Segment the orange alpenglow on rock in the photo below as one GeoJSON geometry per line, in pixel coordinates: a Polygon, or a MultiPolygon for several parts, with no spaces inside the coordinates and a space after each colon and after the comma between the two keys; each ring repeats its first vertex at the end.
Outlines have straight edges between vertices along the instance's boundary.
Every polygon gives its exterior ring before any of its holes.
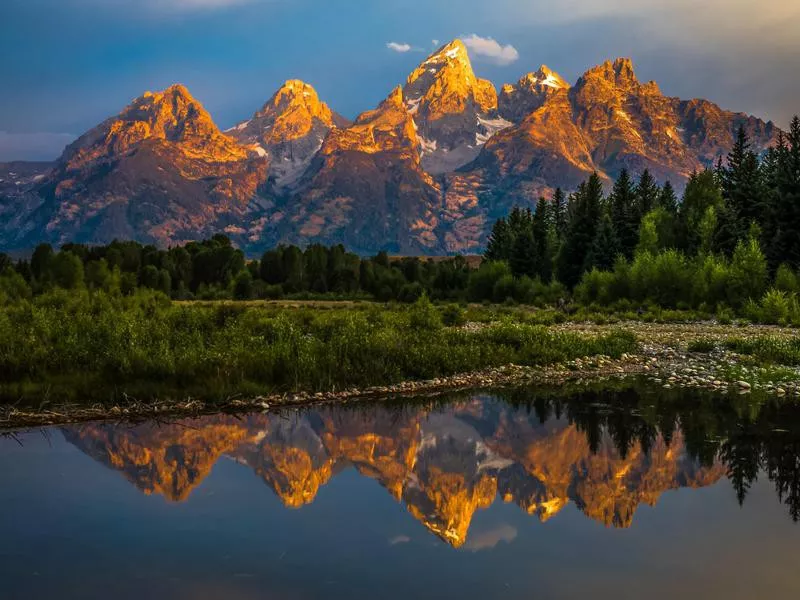
{"type": "Polygon", "coordinates": [[[571,87],[560,75],[543,64],[536,72],[525,75],[515,84],[507,84],[503,86],[498,102],[500,114],[509,121],[518,122],[539,108],[552,96],[562,90],[567,90],[571,87]]]}
{"type": "Polygon", "coordinates": [[[106,121],[80,138],[68,147],[61,159],[68,170],[83,168],[89,162],[106,158],[113,158],[126,153],[142,142],[152,139],[172,143],[188,157],[218,162],[231,162],[248,158],[248,150],[244,148],[220,132],[209,114],[198,101],[194,99],[183,85],[176,84],[161,92],[147,92],[135,100],[116,117],[106,121]]]}
{"type": "Polygon", "coordinates": [[[511,408],[481,412],[466,404],[451,414],[416,412],[400,416],[381,405],[354,412],[322,409],[314,413],[288,419],[281,415],[259,415],[242,418],[218,416],[159,426],[143,425],[122,429],[104,424],[63,428],[66,440],[97,461],[117,471],[145,494],[159,494],[173,502],[185,501],[211,471],[215,462],[224,455],[255,472],[290,509],[312,504],[321,488],[346,467],[355,467],[360,474],[377,481],[429,531],[456,548],[466,543],[475,512],[489,508],[499,497],[543,521],[553,518],[567,505],[573,502],[586,516],[605,525],[624,528],[632,525],[635,512],[641,504],[654,505],[665,491],[681,488],[698,488],[714,484],[725,476],[726,468],[720,461],[704,467],[688,456],[683,436],[678,430],[669,443],[657,435],[647,451],[635,440],[623,454],[605,430],[592,448],[584,431],[564,420],[554,420],[542,425],[534,414],[511,408]],[[472,425],[479,419],[482,434],[472,425]]]}
{"type": "Polygon", "coordinates": [[[288,80],[252,118],[237,125],[225,132],[243,144],[252,145],[256,152],[271,157],[270,175],[274,175],[279,187],[285,187],[294,183],[306,169],[331,129],[348,125],[347,120],[332,111],[327,104],[321,101],[316,91],[311,85],[299,80],[288,80]]]}
{"type": "Polygon", "coordinates": [[[423,164],[426,171],[435,174],[451,171],[467,163],[476,157],[482,145],[496,132],[512,124],[497,115],[497,94],[492,82],[475,77],[466,47],[461,40],[456,40],[439,49],[415,69],[408,78],[403,90],[407,106],[414,118],[420,138],[423,164]]]}
{"type": "Polygon", "coordinates": [[[738,127],[744,127],[756,153],[775,143],[780,130],[771,122],[725,110],[706,100],[684,100],[664,95],[655,82],[641,83],[629,57],[606,62],[590,69],[572,86],[546,65],[497,92],[491,83],[476,76],[465,44],[455,39],[427,57],[379,107],[362,113],[353,125],[334,112],[308,83],[290,79],[249,119],[222,134],[206,111],[181,85],[141,96],[119,114],[96,126],[68,147],[59,161],[19,185],[0,184],[0,250],[27,250],[43,242],[58,245],[68,242],[100,244],[123,238],[165,246],[206,238],[225,231],[240,248],[253,254],[278,243],[343,245],[356,253],[439,254],[482,252],[494,222],[516,206],[532,206],[540,196],[549,197],[556,186],[571,192],[595,170],[608,186],[624,167],[636,175],[647,169],[661,183],[670,180],[679,191],[691,173],[709,167],[731,150],[738,127]]]}

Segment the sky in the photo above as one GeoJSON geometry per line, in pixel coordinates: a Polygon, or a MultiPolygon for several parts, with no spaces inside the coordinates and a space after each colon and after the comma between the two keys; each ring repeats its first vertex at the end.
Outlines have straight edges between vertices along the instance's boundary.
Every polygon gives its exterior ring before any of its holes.
{"type": "Polygon", "coordinates": [[[476,73],[500,86],[546,64],[572,82],[591,66],[619,56],[632,57],[640,80],[656,80],[664,93],[685,98],[704,97],[728,109],[748,112],[784,127],[800,107],[800,0],[369,0],[0,0],[0,160],[54,160],[69,141],[118,111],[146,90],[160,90],[175,82],[184,83],[223,129],[251,116],[286,79],[299,78],[311,83],[331,108],[350,118],[373,107],[440,43],[459,37],[467,41],[476,73]]]}

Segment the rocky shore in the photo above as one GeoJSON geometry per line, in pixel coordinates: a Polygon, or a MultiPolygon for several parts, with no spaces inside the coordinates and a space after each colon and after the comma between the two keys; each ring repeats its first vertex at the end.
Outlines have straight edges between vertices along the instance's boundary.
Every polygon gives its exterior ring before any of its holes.
{"type": "Polygon", "coordinates": [[[0,430],[96,420],[135,420],[177,418],[222,412],[242,412],[262,411],[289,406],[301,406],[329,403],[349,403],[408,397],[427,397],[457,391],[537,385],[555,386],[572,382],[596,382],[612,378],[639,377],[665,389],[680,388],[699,388],[724,393],[752,394],[757,393],[783,397],[800,397],[800,368],[756,366],[749,359],[718,346],[708,352],[691,352],[687,350],[689,343],[697,339],[721,341],[735,333],[739,336],[765,335],[794,336],[794,331],[754,326],[744,328],[709,324],[658,325],[638,323],[611,326],[572,324],[556,325],[557,330],[599,333],[620,327],[634,332],[640,341],[640,351],[634,354],[623,354],[618,360],[602,355],[546,366],[510,365],[446,377],[363,388],[311,393],[303,392],[229,399],[211,403],[189,398],[181,402],[141,402],[131,399],[118,406],[93,406],[65,405],[44,410],[32,410],[16,407],[0,407],[0,430]]]}

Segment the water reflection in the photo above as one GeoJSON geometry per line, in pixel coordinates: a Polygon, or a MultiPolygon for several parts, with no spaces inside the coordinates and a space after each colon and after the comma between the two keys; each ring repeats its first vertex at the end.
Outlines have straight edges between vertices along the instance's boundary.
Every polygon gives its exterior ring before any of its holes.
{"type": "Polygon", "coordinates": [[[377,482],[431,532],[454,547],[473,549],[514,539],[517,531],[507,527],[470,540],[469,531],[475,513],[497,502],[512,503],[541,522],[555,518],[571,502],[589,518],[610,527],[630,528],[641,504],[653,506],[668,489],[707,487],[728,476],[740,503],[759,474],[766,474],[795,521],[800,514],[800,407],[781,403],[758,408],[718,398],[657,393],[631,388],[614,392],[584,392],[567,398],[523,391],[500,398],[484,396],[461,397],[441,404],[378,404],[349,408],[333,407],[301,412],[245,416],[219,416],[168,423],[128,426],[100,424],[63,428],[64,438],[89,456],[121,474],[144,494],[158,494],[173,502],[183,502],[201,485],[219,459],[229,458],[252,470],[289,508],[297,509],[314,502],[321,489],[348,467],[377,482]]]}

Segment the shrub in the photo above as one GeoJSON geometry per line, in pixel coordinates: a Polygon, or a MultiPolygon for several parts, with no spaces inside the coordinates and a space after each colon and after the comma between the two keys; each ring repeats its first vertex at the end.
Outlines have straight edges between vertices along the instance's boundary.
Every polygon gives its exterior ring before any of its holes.
{"type": "Polygon", "coordinates": [[[782,263],[776,271],[774,287],[778,290],[785,292],[788,294],[795,294],[800,293],[800,283],[797,276],[790,266],[782,263]]]}
{"type": "Polygon", "coordinates": [[[423,293],[409,309],[409,325],[412,329],[425,330],[434,330],[442,327],[442,319],[439,313],[430,301],[427,296],[423,293]]]}
{"type": "Polygon", "coordinates": [[[768,324],[786,325],[789,319],[791,310],[791,302],[792,298],[785,292],[774,288],[767,291],[761,301],[760,310],[758,315],[760,322],[768,324]]]}
{"type": "Polygon", "coordinates": [[[468,296],[471,300],[479,302],[485,300],[492,299],[496,283],[501,279],[507,276],[511,276],[511,271],[509,266],[504,262],[494,262],[490,261],[484,263],[476,270],[470,273],[468,284],[468,296]]]}
{"type": "Polygon", "coordinates": [[[465,324],[467,320],[466,317],[466,311],[457,304],[449,304],[441,308],[441,317],[442,323],[446,326],[461,326],[465,324]]]}
{"type": "Polygon", "coordinates": [[[397,298],[401,302],[411,304],[415,303],[425,294],[425,290],[419,282],[413,282],[402,286],[397,298]]]}
{"type": "Polygon", "coordinates": [[[689,352],[700,353],[709,353],[716,349],[716,344],[713,340],[709,339],[697,339],[689,342],[687,349],[689,352]]]}

